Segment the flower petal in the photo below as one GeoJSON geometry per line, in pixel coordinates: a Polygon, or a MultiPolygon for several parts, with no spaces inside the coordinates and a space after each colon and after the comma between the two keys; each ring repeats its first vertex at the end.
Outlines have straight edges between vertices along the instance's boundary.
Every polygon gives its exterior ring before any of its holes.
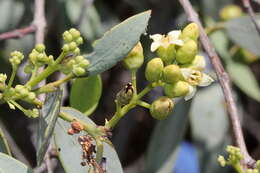
{"type": "Polygon", "coordinates": [[[153,42],[151,45],[151,52],[153,52],[157,50],[161,45],[159,42],[153,42]]]}
{"type": "Polygon", "coordinates": [[[181,33],[181,30],[174,30],[170,32],[166,35],[169,36],[170,40],[177,40],[179,37],[181,33]]]}
{"type": "Polygon", "coordinates": [[[192,73],[192,69],[188,68],[181,68],[181,71],[184,78],[186,80],[189,78],[192,73]]]}
{"type": "Polygon", "coordinates": [[[199,84],[199,86],[207,86],[211,84],[214,80],[208,75],[204,73],[202,75],[202,79],[199,84]]]}
{"type": "Polygon", "coordinates": [[[155,42],[159,42],[164,36],[160,34],[153,34],[155,35],[150,35],[150,38],[155,42]]]}
{"type": "Polygon", "coordinates": [[[171,41],[168,43],[173,44],[180,46],[183,46],[184,42],[181,40],[175,39],[177,40],[169,40],[171,41]]]}
{"type": "Polygon", "coordinates": [[[189,85],[189,92],[184,98],[186,101],[191,99],[195,94],[197,90],[196,87],[189,85]]]}
{"type": "Polygon", "coordinates": [[[206,66],[206,62],[204,56],[198,55],[196,56],[195,57],[195,58],[192,63],[193,65],[193,69],[199,70],[200,71],[204,71],[204,70],[206,66]]]}

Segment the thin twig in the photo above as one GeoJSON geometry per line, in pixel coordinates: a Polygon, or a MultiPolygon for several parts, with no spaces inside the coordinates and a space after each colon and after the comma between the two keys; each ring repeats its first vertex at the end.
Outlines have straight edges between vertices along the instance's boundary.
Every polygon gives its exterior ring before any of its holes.
{"type": "Polygon", "coordinates": [[[189,20],[196,23],[199,26],[200,30],[200,39],[204,48],[208,54],[211,60],[211,62],[215,70],[217,75],[224,94],[225,99],[227,106],[227,111],[228,111],[236,144],[241,150],[242,153],[244,157],[244,161],[243,165],[246,167],[253,167],[255,163],[255,162],[248,153],[245,143],[242,130],[240,123],[238,111],[235,102],[232,92],[230,79],[227,73],[226,73],[222,64],[219,57],[215,51],[212,44],[207,36],[205,31],[198,17],[198,15],[193,8],[189,0],[179,0],[179,1],[183,7],[187,15],[189,20]]]}
{"type": "Polygon", "coordinates": [[[12,31],[6,32],[0,34],[0,40],[13,39],[20,38],[24,36],[32,33],[36,31],[36,27],[33,25],[31,25],[20,29],[16,29],[12,31]]]}
{"type": "Polygon", "coordinates": [[[250,0],[242,0],[243,5],[246,9],[246,10],[255,26],[256,29],[259,35],[260,35],[260,25],[258,24],[256,19],[255,14],[249,1],[250,0]]]}
{"type": "Polygon", "coordinates": [[[45,42],[44,41],[45,29],[46,25],[45,12],[45,0],[35,0],[35,6],[34,17],[33,24],[34,24],[36,28],[35,39],[36,44],[41,43],[45,42]]]}

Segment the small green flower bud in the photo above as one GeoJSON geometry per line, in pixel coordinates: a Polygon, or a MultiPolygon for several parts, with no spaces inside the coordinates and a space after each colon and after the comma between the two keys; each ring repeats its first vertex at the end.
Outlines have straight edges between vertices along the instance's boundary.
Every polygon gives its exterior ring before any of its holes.
{"type": "Polygon", "coordinates": [[[80,53],[80,49],[78,47],[73,51],[75,55],[79,55],[80,53]]]}
{"type": "Polygon", "coordinates": [[[42,44],[37,44],[35,48],[36,51],[40,53],[43,53],[45,50],[45,46],[42,44]]]}
{"type": "Polygon", "coordinates": [[[184,96],[188,94],[189,90],[189,84],[187,82],[181,81],[179,81],[173,84],[166,84],[163,86],[165,95],[171,98],[184,96]]]}
{"type": "Polygon", "coordinates": [[[35,109],[30,110],[26,110],[26,112],[24,112],[26,116],[34,118],[37,118],[39,115],[39,110],[34,108],[35,109]]]}
{"type": "Polygon", "coordinates": [[[219,163],[222,167],[225,167],[226,163],[226,161],[224,157],[220,155],[219,157],[218,155],[218,159],[217,159],[219,163]]]}
{"type": "Polygon", "coordinates": [[[73,73],[77,76],[81,76],[85,74],[85,69],[80,67],[77,67],[73,68],[73,73]]]}
{"type": "Polygon", "coordinates": [[[163,64],[162,60],[159,58],[155,58],[151,60],[147,63],[147,65],[145,71],[145,76],[147,80],[151,82],[155,82],[159,80],[160,80],[162,73],[164,65],[163,64]]]}
{"type": "Polygon", "coordinates": [[[172,112],[174,105],[173,101],[167,97],[163,96],[156,100],[151,104],[150,110],[150,114],[151,114],[153,118],[160,120],[166,119],[171,112],[172,112]]]}
{"type": "Polygon", "coordinates": [[[68,43],[72,42],[73,40],[73,36],[69,33],[64,36],[64,40],[68,43]]]}
{"type": "Polygon", "coordinates": [[[191,39],[192,40],[197,41],[197,40],[199,36],[199,28],[197,24],[195,23],[190,23],[190,24],[186,26],[183,30],[181,35],[180,38],[185,42],[191,39]]]}
{"type": "Polygon", "coordinates": [[[188,41],[181,47],[177,50],[176,57],[177,62],[183,64],[192,62],[195,57],[197,53],[198,49],[197,43],[193,40],[190,40],[188,41]]]}
{"type": "Polygon", "coordinates": [[[71,42],[70,44],[69,42],[69,48],[72,52],[73,51],[77,48],[77,44],[75,42],[71,42]]]}
{"type": "Polygon", "coordinates": [[[173,44],[172,44],[167,47],[160,46],[157,50],[156,52],[159,57],[161,58],[166,65],[171,64],[172,64],[173,60],[175,59],[176,55],[175,45],[173,44]]]}
{"type": "Polygon", "coordinates": [[[133,96],[134,92],[134,91],[133,87],[131,83],[128,83],[125,87],[118,92],[116,96],[117,104],[121,105],[119,106],[124,106],[128,104],[131,100],[133,96]]]}
{"type": "Polygon", "coordinates": [[[73,37],[73,39],[78,39],[76,38],[80,37],[81,34],[80,33],[77,29],[73,28],[72,27],[69,31],[70,33],[73,37]]]}
{"type": "Polygon", "coordinates": [[[64,44],[62,48],[63,51],[66,52],[70,51],[70,47],[69,44],[64,44]]]}
{"type": "Polygon", "coordinates": [[[83,59],[79,64],[79,66],[83,68],[87,68],[89,65],[90,64],[88,60],[87,59],[83,59]]]}
{"type": "Polygon", "coordinates": [[[220,18],[223,20],[228,20],[240,17],[243,15],[243,11],[242,10],[239,6],[235,5],[229,5],[225,6],[225,7],[221,9],[220,14],[220,18]]]}
{"type": "Polygon", "coordinates": [[[7,79],[7,75],[2,73],[0,73],[0,83],[5,83],[6,79],[7,79]]]}
{"type": "Polygon", "coordinates": [[[84,60],[84,57],[82,56],[76,56],[75,59],[76,63],[79,63],[84,60]]]}
{"type": "Polygon", "coordinates": [[[83,39],[84,38],[80,37],[76,40],[77,45],[79,45],[83,44],[83,39]]]}
{"type": "Polygon", "coordinates": [[[164,67],[162,75],[162,78],[163,82],[172,84],[180,80],[182,76],[181,70],[180,69],[178,65],[172,64],[173,65],[169,65],[165,67],[164,67]]]}
{"type": "Polygon", "coordinates": [[[135,70],[141,67],[144,61],[143,49],[141,44],[139,41],[137,44],[124,59],[123,62],[124,66],[129,70],[135,70]]]}
{"type": "Polygon", "coordinates": [[[27,98],[30,100],[34,100],[36,98],[36,94],[33,92],[29,92],[27,98]]]}

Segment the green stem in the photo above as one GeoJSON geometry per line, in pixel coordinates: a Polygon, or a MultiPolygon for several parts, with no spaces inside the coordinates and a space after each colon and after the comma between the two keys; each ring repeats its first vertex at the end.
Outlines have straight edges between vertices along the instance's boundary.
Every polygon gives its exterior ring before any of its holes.
{"type": "Polygon", "coordinates": [[[68,81],[74,77],[75,76],[71,73],[69,74],[62,79],[56,81],[48,84],[40,88],[36,89],[36,91],[35,91],[37,95],[43,93],[52,92],[58,89],[56,88],[58,87],[62,84],[68,81]]]}
{"type": "Polygon", "coordinates": [[[96,142],[97,149],[96,156],[96,161],[99,165],[101,161],[103,156],[103,151],[104,149],[102,141],[97,138],[96,140],[95,138],[96,142]]]}
{"type": "Polygon", "coordinates": [[[236,163],[238,164],[234,165],[235,170],[236,168],[237,173],[244,173],[244,172],[240,164],[241,163],[236,163]]]}
{"type": "Polygon", "coordinates": [[[8,83],[8,89],[10,89],[12,85],[17,71],[17,67],[13,67],[12,72],[10,79],[8,83]]]}
{"type": "Polygon", "coordinates": [[[138,94],[137,93],[137,88],[136,79],[136,75],[137,71],[135,70],[131,70],[131,79],[134,92],[134,95],[138,94]]]}
{"type": "Polygon", "coordinates": [[[224,29],[224,22],[219,22],[214,25],[206,28],[206,31],[207,35],[208,35],[218,30],[224,29]]]}
{"type": "Polygon", "coordinates": [[[118,122],[126,113],[137,105],[139,100],[150,91],[155,87],[160,86],[160,84],[158,83],[151,83],[146,87],[135,97],[131,100],[129,104],[126,105],[119,110],[117,109],[115,113],[111,119],[105,124],[105,127],[108,129],[112,129],[118,122]]]}
{"type": "Polygon", "coordinates": [[[150,106],[152,106],[148,103],[140,100],[138,101],[137,102],[138,105],[148,109],[150,109],[150,106]]]}
{"type": "Polygon", "coordinates": [[[66,55],[65,51],[64,53],[63,51],[57,59],[56,59],[54,63],[50,65],[42,72],[32,80],[28,82],[27,82],[26,86],[32,87],[31,88],[35,86],[40,82],[45,79],[54,72],[58,69],[58,65],[66,55]]]}
{"type": "Polygon", "coordinates": [[[66,121],[71,122],[75,121],[75,120],[82,124],[84,128],[84,132],[85,131],[94,138],[98,137],[99,136],[105,136],[106,134],[104,128],[100,127],[97,127],[91,124],[85,122],[69,114],[64,112],[60,112],[59,117],[66,121]]]}

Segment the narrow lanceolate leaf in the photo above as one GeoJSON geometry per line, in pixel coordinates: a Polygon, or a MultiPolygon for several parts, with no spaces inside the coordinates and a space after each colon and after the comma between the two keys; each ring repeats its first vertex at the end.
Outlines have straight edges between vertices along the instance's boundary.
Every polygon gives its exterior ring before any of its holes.
{"type": "Polygon", "coordinates": [[[86,115],[87,116],[91,114],[96,108],[99,102],[101,96],[102,90],[102,81],[100,75],[95,75],[85,78],[79,78],[74,81],[72,85],[70,96],[70,105],[74,108],[80,111],[86,115]]]}
{"type": "Polygon", "coordinates": [[[188,102],[180,101],[176,106],[172,114],[165,120],[160,121],[156,126],[151,139],[148,149],[145,173],[169,173],[173,170],[176,157],[177,150],[185,132],[186,127],[188,120],[188,113],[190,105],[190,101],[188,102]]]}
{"type": "Polygon", "coordinates": [[[33,173],[32,169],[31,169],[25,165],[21,162],[3,153],[0,153],[0,173],[33,173]]]}
{"type": "Polygon", "coordinates": [[[145,32],[150,17],[151,11],[147,11],[142,13],[138,14],[127,19],[121,23],[112,28],[110,31],[106,32],[102,38],[98,40],[94,43],[94,49],[92,53],[86,56],[87,59],[90,60],[90,66],[88,69],[89,73],[87,74],[92,75],[99,74],[115,65],[118,61],[122,60],[135,45],[136,45],[140,38],[141,34],[145,32]]]}
{"type": "MultiPolygon", "coordinates": [[[[81,135],[86,135],[86,132],[82,132],[78,135],[74,134],[73,136],[67,134],[67,130],[71,127],[69,122],[65,121],[64,120],[59,118],[56,124],[54,137],[56,146],[58,151],[59,158],[64,169],[66,173],[74,173],[76,169],[76,173],[84,173],[88,172],[89,167],[88,165],[84,166],[81,166],[83,152],[81,147],[79,143],[78,142],[78,137],[81,135]]],[[[103,142],[104,146],[104,152],[102,156],[106,158],[106,167],[107,173],[123,173],[122,167],[116,152],[114,148],[109,145],[103,142]]],[[[87,123],[93,124],[94,126],[94,122],[90,119],[80,112],[72,108],[62,108],[61,111],[71,115],[87,123]]]]}
{"type": "MultiPolygon", "coordinates": [[[[225,27],[227,31],[228,35],[231,39],[233,41],[240,46],[248,50],[254,54],[258,56],[260,56],[260,38],[256,29],[249,16],[244,16],[239,18],[231,20],[225,23],[225,27]]],[[[258,23],[260,20],[260,15],[258,15],[256,16],[258,23]]]]}
{"type": "Polygon", "coordinates": [[[223,153],[225,147],[228,143],[229,137],[228,133],[229,127],[229,122],[227,114],[225,107],[224,97],[221,88],[219,84],[215,84],[211,86],[197,92],[196,96],[193,100],[190,112],[191,132],[193,141],[196,146],[199,155],[199,159],[201,171],[201,173],[213,173],[226,172],[226,170],[219,166],[216,160],[217,156],[223,153]]]}
{"type": "Polygon", "coordinates": [[[43,107],[41,111],[41,115],[39,119],[38,139],[37,154],[37,164],[39,165],[42,163],[43,159],[48,147],[50,139],[52,136],[54,129],[60,110],[62,96],[62,92],[63,91],[60,90],[50,93],[47,94],[46,100],[43,107]]]}
{"type": "Polygon", "coordinates": [[[256,79],[253,73],[249,67],[243,64],[238,63],[233,61],[229,61],[231,62],[228,62],[226,67],[228,72],[229,73],[232,80],[245,94],[254,99],[260,102],[260,88],[256,79]]]}
{"type": "Polygon", "coordinates": [[[11,152],[7,141],[3,131],[0,127],[0,152],[7,154],[11,156],[11,152]]]}

